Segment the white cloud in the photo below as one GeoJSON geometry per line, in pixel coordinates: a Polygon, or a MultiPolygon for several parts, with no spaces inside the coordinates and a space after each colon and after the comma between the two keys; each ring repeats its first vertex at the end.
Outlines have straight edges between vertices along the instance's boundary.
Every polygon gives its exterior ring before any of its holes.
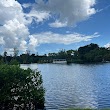
{"type": "Polygon", "coordinates": [[[57,19],[54,23],[50,23],[49,26],[52,27],[59,28],[67,26],[67,22],[63,23],[58,21],[57,19]]]}
{"type": "Polygon", "coordinates": [[[32,7],[32,4],[30,3],[24,3],[22,6],[23,8],[27,8],[32,7]]]}
{"type": "Polygon", "coordinates": [[[0,45],[10,51],[11,50],[15,47],[16,47],[21,51],[25,51],[28,49],[34,51],[37,46],[41,44],[47,43],[68,44],[84,41],[88,41],[95,37],[98,37],[98,34],[96,33],[93,35],[88,36],[76,33],[72,34],[67,33],[66,35],[59,34],[50,32],[46,32],[32,35],[31,36],[28,27],[28,25],[32,23],[33,20],[37,22],[35,23],[42,22],[52,17],[53,14],[58,15],[59,15],[59,18],[55,19],[55,22],[48,24],[52,27],[63,27],[71,25],[75,25],[77,23],[87,19],[93,14],[95,13],[95,9],[91,7],[94,6],[95,2],[95,0],[54,0],[48,0],[48,3],[45,4],[42,0],[36,0],[38,4],[35,4],[37,5],[36,8],[32,6],[34,6],[35,5],[28,4],[21,5],[18,1],[12,0],[0,0],[0,45]],[[25,13],[23,12],[23,8],[27,8],[30,7],[30,5],[32,9],[31,10],[29,13],[25,13]]]}
{"type": "Polygon", "coordinates": [[[48,12],[38,11],[37,11],[33,9],[29,12],[30,13],[25,14],[25,17],[31,22],[29,22],[30,24],[33,20],[36,21],[38,24],[38,22],[42,22],[47,19],[49,19],[50,15],[48,12]]]}
{"type": "Polygon", "coordinates": [[[110,48],[110,43],[108,43],[103,46],[106,48],[110,48]]]}
{"type": "Polygon", "coordinates": [[[25,19],[21,4],[20,5],[17,1],[13,0],[0,0],[0,26],[1,24],[0,29],[0,41],[3,47],[9,49],[9,50],[15,47],[19,48],[18,49],[22,48],[23,49],[25,47],[26,50],[26,43],[25,46],[24,46],[23,41],[27,42],[26,41],[26,40],[29,35],[30,34],[27,26],[26,26],[27,24],[26,19],[25,19]]]}
{"type": "Polygon", "coordinates": [[[23,52],[29,49],[27,47],[27,42],[24,40],[22,40],[20,44],[20,45],[19,49],[23,52]]]}
{"type": "Polygon", "coordinates": [[[36,0],[37,3],[36,8],[38,10],[43,11],[47,11],[53,14],[55,14],[59,16],[57,19],[59,22],[52,23],[50,26],[56,27],[60,26],[58,27],[67,26],[72,26],[77,24],[77,23],[87,19],[92,15],[96,13],[96,12],[95,8],[92,7],[96,4],[96,0],[64,0],[66,1],[62,0],[48,0],[48,2],[46,3],[43,2],[43,0],[36,0]],[[68,23],[65,25],[58,25],[61,24],[65,24],[63,23],[68,23]]]}
{"type": "Polygon", "coordinates": [[[109,8],[110,8],[110,5],[107,6],[99,10],[97,10],[98,13],[106,10],[109,8]]]}
{"type": "Polygon", "coordinates": [[[0,45],[3,45],[4,43],[3,37],[1,35],[0,40],[0,45]]]}
{"type": "Polygon", "coordinates": [[[28,50],[35,51],[35,49],[38,45],[38,41],[37,38],[36,38],[31,35],[28,37],[30,38],[28,48],[30,49],[28,50]]]}
{"type": "MultiPolygon", "coordinates": [[[[22,5],[18,2],[14,0],[0,0],[0,16],[1,14],[0,19],[0,45],[6,49],[10,51],[10,49],[14,49],[12,48],[16,47],[21,51],[26,51],[28,49],[35,50],[32,48],[36,46],[35,44],[36,39],[35,38],[33,43],[32,38],[31,36],[30,38],[30,33],[28,27],[28,25],[32,23],[33,19],[34,20],[37,22],[41,22],[48,18],[49,17],[49,13],[45,12],[41,12],[40,10],[40,12],[33,9],[28,13],[24,13],[23,10],[23,9],[22,5]],[[29,44],[28,42],[27,40],[29,40],[29,44]]],[[[32,5],[30,4],[25,5],[27,4],[23,5],[24,7],[28,7],[32,5]]]]}
{"type": "Polygon", "coordinates": [[[93,35],[86,35],[88,36],[80,34],[79,33],[67,34],[66,35],[60,34],[49,32],[43,32],[45,33],[35,34],[34,34],[32,38],[33,40],[36,39],[37,39],[37,46],[39,44],[40,45],[41,44],[50,43],[63,44],[68,45],[69,44],[76,43],[84,41],[89,41],[96,37],[99,37],[99,34],[94,33],[93,35]]]}
{"type": "Polygon", "coordinates": [[[0,19],[0,24],[3,25],[9,20],[12,20],[14,18],[18,19],[21,24],[23,22],[24,24],[25,20],[24,17],[22,16],[24,16],[21,5],[16,1],[14,0],[0,0],[0,16],[1,14],[0,19]]]}
{"type": "Polygon", "coordinates": [[[63,44],[67,45],[80,42],[89,41],[96,37],[99,37],[100,36],[97,32],[92,35],[83,35],[78,33],[68,34],[65,35],[56,33],[48,32],[42,32],[44,33],[34,34],[29,36],[30,41],[29,39],[28,49],[32,51],[36,51],[36,47],[40,46],[39,45],[48,43],[49,44],[53,43],[58,44],[63,44]]]}
{"type": "Polygon", "coordinates": [[[16,47],[19,48],[22,43],[23,40],[26,40],[29,35],[28,29],[24,24],[19,22],[15,17],[13,20],[6,21],[6,23],[2,26],[0,28],[0,36],[3,40],[4,42],[3,46],[4,44],[4,48],[12,48],[16,47]]]}

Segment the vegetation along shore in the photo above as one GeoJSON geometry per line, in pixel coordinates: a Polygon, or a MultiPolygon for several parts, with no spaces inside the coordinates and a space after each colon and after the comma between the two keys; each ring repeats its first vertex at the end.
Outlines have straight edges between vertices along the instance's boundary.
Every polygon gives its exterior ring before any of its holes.
{"type": "Polygon", "coordinates": [[[65,50],[63,49],[56,53],[50,53],[42,55],[38,55],[38,53],[36,54],[31,54],[29,50],[26,51],[25,54],[22,54],[18,55],[19,50],[16,48],[14,48],[14,55],[8,56],[6,50],[3,55],[3,57],[1,54],[0,59],[0,63],[6,63],[10,64],[17,63],[17,62],[21,64],[39,63],[52,63],[54,59],[64,59],[68,62],[66,63],[100,63],[109,62],[110,60],[110,48],[100,47],[96,44],[92,43],[91,44],[81,47],[80,47],[76,50],[65,50]]]}

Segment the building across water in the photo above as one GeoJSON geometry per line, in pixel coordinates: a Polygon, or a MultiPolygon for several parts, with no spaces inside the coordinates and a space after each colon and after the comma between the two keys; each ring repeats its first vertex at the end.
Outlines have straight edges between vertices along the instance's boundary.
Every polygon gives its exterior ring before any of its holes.
{"type": "Polygon", "coordinates": [[[53,59],[53,63],[60,63],[58,64],[63,63],[61,64],[66,63],[67,63],[66,59],[53,59]]]}

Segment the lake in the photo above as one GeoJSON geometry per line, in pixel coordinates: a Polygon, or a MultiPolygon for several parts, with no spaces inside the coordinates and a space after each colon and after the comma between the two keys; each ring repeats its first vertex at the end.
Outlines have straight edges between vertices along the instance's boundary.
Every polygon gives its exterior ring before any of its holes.
{"type": "Polygon", "coordinates": [[[43,81],[43,85],[46,91],[45,96],[45,102],[46,110],[54,110],[70,108],[91,108],[95,109],[106,108],[110,108],[110,63],[105,63],[107,64],[73,64],[69,65],[63,64],[27,64],[29,65],[22,64],[21,67],[24,68],[30,67],[30,68],[34,70],[38,68],[39,72],[40,70],[42,75],[43,81]]]}

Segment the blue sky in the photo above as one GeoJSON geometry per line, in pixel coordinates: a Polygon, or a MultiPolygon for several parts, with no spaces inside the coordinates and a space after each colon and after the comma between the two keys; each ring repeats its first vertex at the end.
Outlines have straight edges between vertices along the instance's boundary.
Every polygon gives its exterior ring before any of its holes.
{"type": "Polygon", "coordinates": [[[18,48],[20,52],[21,53],[27,51],[25,50],[29,50],[33,53],[36,53],[43,54],[51,52],[57,52],[62,49],[67,49],[65,50],[73,49],[77,49],[81,46],[83,46],[92,43],[96,43],[100,46],[104,46],[106,47],[110,46],[110,22],[110,0],[68,0],[64,2],[64,0],[11,0],[1,0],[0,3],[0,48],[1,54],[5,49],[10,54],[12,54],[13,50],[14,47],[18,48]]]}

